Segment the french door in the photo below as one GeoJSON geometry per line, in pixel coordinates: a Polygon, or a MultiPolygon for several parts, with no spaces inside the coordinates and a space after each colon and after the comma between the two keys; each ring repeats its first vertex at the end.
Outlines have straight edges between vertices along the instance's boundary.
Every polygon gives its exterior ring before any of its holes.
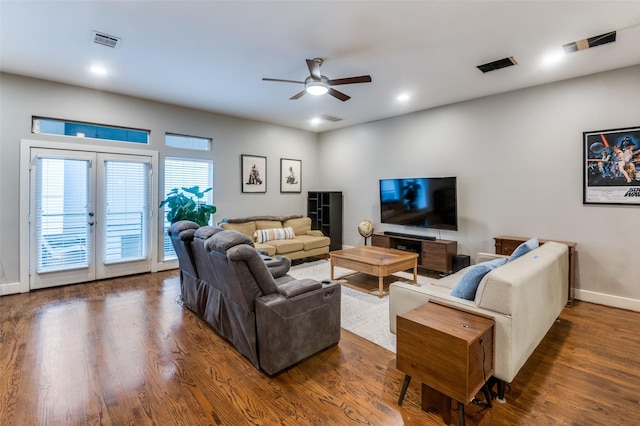
{"type": "Polygon", "coordinates": [[[29,221],[30,249],[30,288],[35,289],[149,271],[151,263],[151,157],[141,156],[31,148],[29,221]]]}

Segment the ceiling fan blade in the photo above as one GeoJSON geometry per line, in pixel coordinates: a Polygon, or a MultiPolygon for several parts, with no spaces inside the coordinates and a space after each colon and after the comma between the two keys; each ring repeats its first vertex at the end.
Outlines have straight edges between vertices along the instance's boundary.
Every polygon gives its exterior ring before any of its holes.
{"type": "Polygon", "coordinates": [[[302,91],[296,94],[290,98],[288,99],[293,100],[294,100],[298,99],[303,96],[306,92],[306,90],[302,90],[302,91]]]}
{"type": "Polygon", "coordinates": [[[304,84],[304,82],[302,81],[298,81],[282,79],[264,78],[261,80],[265,81],[280,82],[295,83],[304,84]]]}
{"type": "Polygon", "coordinates": [[[338,99],[344,102],[350,99],[350,96],[347,95],[332,88],[329,88],[328,94],[333,96],[338,99]]]}
{"type": "Polygon", "coordinates": [[[372,81],[371,77],[368,75],[362,75],[364,76],[359,76],[347,78],[337,79],[333,80],[329,80],[329,84],[332,86],[337,85],[349,84],[360,83],[368,83],[372,81]]]}
{"type": "Polygon", "coordinates": [[[321,79],[320,66],[319,62],[315,60],[311,60],[307,59],[306,61],[309,69],[310,74],[313,80],[318,81],[322,80],[321,79]]]}

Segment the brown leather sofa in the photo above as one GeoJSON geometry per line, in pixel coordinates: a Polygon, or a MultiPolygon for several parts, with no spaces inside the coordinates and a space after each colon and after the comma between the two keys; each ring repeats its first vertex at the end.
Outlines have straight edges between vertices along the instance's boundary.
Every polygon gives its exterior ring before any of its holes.
{"type": "Polygon", "coordinates": [[[168,231],[179,260],[181,293],[184,304],[210,325],[217,332],[228,340],[258,368],[270,375],[274,375],[309,356],[338,343],[340,335],[340,285],[336,282],[321,282],[309,279],[298,280],[286,274],[290,266],[290,260],[283,257],[273,258],[259,254],[249,237],[238,232],[209,226],[200,227],[193,222],[182,221],[174,223],[168,231]]]}

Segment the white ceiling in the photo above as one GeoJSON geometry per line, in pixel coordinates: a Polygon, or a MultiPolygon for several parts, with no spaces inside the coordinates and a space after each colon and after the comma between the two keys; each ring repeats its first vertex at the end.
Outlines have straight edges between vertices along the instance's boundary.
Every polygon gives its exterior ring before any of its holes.
{"type": "Polygon", "coordinates": [[[286,1],[64,1],[0,0],[0,67],[2,71],[88,87],[314,131],[329,130],[475,98],[637,64],[640,59],[640,1],[286,1]],[[303,89],[303,85],[261,81],[265,77],[304,81],[309,73],[304,59],[325,58],[321,73],[331,79],[371,74],[373,82],[335,87],[353,98],[344,103],[328,95],[318,97],[306,95],[296,101],[288,98],[303,89]],[[570,42],[606,33],[617,29],[617,42],[569,54],[554,67],[541,65],[543,56],[570,42]],[[483,74],[475,66],[514,55],[519,65],[483,74]],[[113,49],[93,43],[93,30],[122,38],[119,46],[113,49]],[[338,122],[323,121],[318,125],[310,124],[310,118],[325,114],[343,119],[338,122]],[[88,71],[95,63],[107,68],[107,75],[99,77],[88,71]],[[403,92],[411,96],[404,104],[395,98],[403,92]]]}

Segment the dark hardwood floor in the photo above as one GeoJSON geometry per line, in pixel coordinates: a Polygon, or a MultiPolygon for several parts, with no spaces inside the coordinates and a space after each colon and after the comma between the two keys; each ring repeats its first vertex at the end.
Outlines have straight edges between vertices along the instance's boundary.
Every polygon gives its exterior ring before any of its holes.
{"type": "MultiPolygon", "coordinates": [[[[402,407],[396,404],[404,374],[395,369],[395,355],[344,330],[340,343],[302,362],[272,379],[254,368],[243,356],[180,304],[177,271],[168,271],[0,297],[0,425],[248,425],[442,425],[440,415],[420,410],[420,384],[412,381],[402,407]]],[[[475,404],[467,404],[467,425],[628,425],[640,422],[640,342],[638,336],[640,313],[577,302],[573,308],[567,308],[511,385],[506,404],[495,403],[491,410],[475,404]]]]}

